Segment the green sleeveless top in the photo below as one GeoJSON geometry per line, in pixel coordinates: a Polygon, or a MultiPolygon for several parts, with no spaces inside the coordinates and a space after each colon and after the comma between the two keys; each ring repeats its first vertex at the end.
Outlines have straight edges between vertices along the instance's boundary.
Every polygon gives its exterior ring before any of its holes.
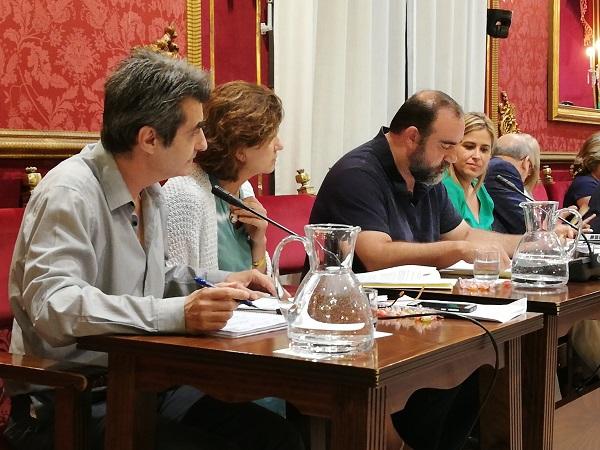
{"type": "MultiPolygon", "coordinates": [[[[467,204],[463,188],[446,172],[443,177],[442,182],[445,185],[449,198],[457,211],[470,226],[474,228],[478,228],[486,230],[492,230],[492,226],[494,219],[493,213],[494,205],[493,201],[483,184],[477,192],[477,197],[480,204],[479,217],[479,221],[476,220],[467,204]]],[[[475,179],[473,185],[478,181],[475,179]]]]}

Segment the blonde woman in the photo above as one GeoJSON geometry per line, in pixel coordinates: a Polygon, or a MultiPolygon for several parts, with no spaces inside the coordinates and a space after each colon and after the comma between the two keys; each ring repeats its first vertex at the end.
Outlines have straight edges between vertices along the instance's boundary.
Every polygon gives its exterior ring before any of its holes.
{"type": "Polygon", "coordinates": [[[458,212],[471,227],[487,230],[491,230],[494,219],[493,213],[494,204],[483,183],[484,178],[496,139],[496,134],[493,124],[487,116],[481,113],[472,112],[465,114],[465,130],[463,139],[456,147],[457,161],[450,165],[442,180],[447,190],[449,198],[458,212]]]}
{"type": "Polygon", "coordinates": [[[584,143],[576,157],[574,163],[574,179],[565,195],[563,206],[568,207],[574,205],[578,207],[581,213],[585,213],[588,209],[591,196],[595,189],[599,185],[600,175],[600,131],[590,136],[584,143]]]}

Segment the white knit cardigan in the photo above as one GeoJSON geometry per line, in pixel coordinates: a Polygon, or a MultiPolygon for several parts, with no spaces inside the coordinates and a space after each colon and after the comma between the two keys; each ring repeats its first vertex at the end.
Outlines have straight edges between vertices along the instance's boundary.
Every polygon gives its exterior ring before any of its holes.
{"type": "MultiPolygon", "coordinates": [[[[208,175],[196,164],[190,176],[175,177],[168,180],[163,187],[167,209],[168,252],[167,267],[185,264],[197,269],[218,270],[218,240],[216,203],[215,198],[211,191],[212,186],[208,175]]],[[[245,182],[240,189],[240,198],[253,197],[254,192],[249,182],[245,182]]]]}

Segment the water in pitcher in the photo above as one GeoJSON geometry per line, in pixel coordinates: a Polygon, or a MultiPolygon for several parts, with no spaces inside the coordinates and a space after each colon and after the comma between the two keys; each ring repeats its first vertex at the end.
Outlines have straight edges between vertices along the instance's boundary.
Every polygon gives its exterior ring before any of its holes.
{"type": "Polygon", "coordinates": [[[315,224],[305,226],[306,237],[292,236],[285,238],[276,248],[273,259],[273,276],[277,282],[279,273],[279,257],[284,246],[290,241],[301,241],[308,255],[310,263],[310,270],[302,281],[292,304],[282,305],[282,311],[287,309],[288,333],[291,348],[304,352],[336,354],[356,353],[370,350],[373,345],[374,332],[369,301],[360,288],[359,281],[351,270],[355,241],[360,228],[345,225],[331,224],[315,224]]]}

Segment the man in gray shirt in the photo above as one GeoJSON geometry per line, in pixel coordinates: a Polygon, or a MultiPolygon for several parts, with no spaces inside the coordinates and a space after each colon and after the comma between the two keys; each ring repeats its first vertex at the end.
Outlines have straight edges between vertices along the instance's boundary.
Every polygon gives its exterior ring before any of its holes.
{"type": "MultiPolygon", "coordinates": [[[[256,270],[234,273],[216,271],[212,273],[188,267],[165,268],[165,210],[159,180],[189,174],[196,153],[207,148],[202,127],[203,116],[202,103],[207,100],[210,90],[208,76],[185,62],[144,50],[138,50],[120,64],[106,82],[101,142],[87,147],[49,172],[36,189],[27,207],[13,256],[9,285],[10,303],[15,316],[10,352],[64,360],[105,363],[105,354],[76,349],[76,340],[79,336],[113,333],[199,333],[223,328],[240,300],[257,298],[257,293],[248,288],[274,292],[271,280],[256,270]],[[220,284],[216,287],[196,290],[195,275],[220,284]]],[[[298,435],[284,419],[254,404],[230,405],[207,397],[192,387],[181,387],[162,394],[159,403],[158,449],[302,449],[298,435]]],[[[29,393],[15,396],[15,408],[6,435],[16,448],[52,448],[52,393],[29,393]]],[[[94,405],[93,448],[102,448],[102,420],[105,404],[102,398],[94,405]]]]}

